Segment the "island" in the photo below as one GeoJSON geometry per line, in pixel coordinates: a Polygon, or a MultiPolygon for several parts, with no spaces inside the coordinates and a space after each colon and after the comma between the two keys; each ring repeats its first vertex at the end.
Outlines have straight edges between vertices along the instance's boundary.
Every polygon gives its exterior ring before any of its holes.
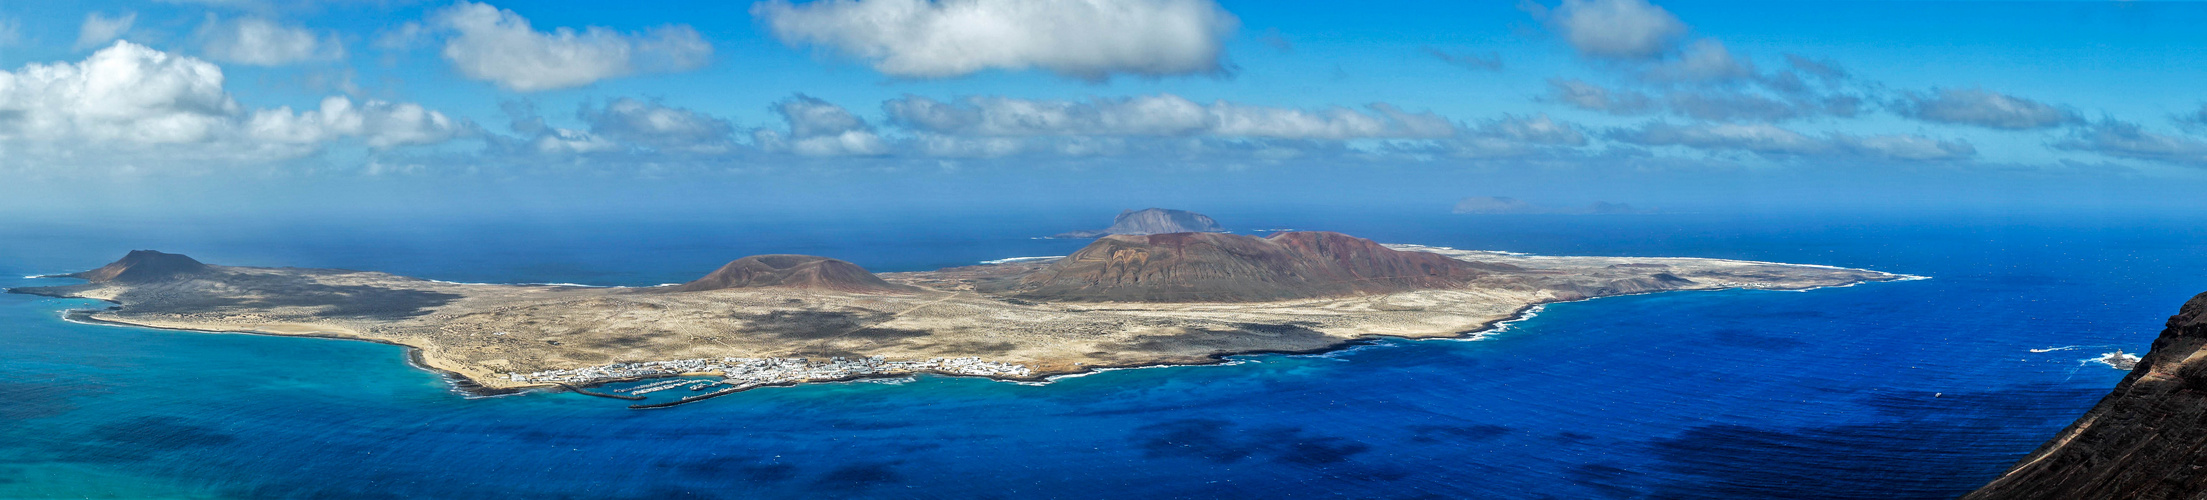
{"type": "Polygon", "coordinates": [[[138,250],[103,268],[61,276],[86,280],[74,285],[16,288],[9,292],[106,300],[112,307],[71,313],[79,321],[171,329],[357,339],[405,346],[416,365],[450,374],[456,384],[479,393],[592,385],[680,376],[714,379],[654,382],[652,388],[687,387],[705,397],[765,386],[926,374],[1032,381],[1117,367],[1208,364],[1239,354],[1320,352],[1380,338],[1455,338],[1476,335],[1542,304],[1648,292],[1733,289],[1801,290],[1911,277],[1861,269],[1700,258],[1561,257],[1379,243],[1335,232],[1287,232],[1263,236],[1186,232],[1102,237],[1069,256],[924,271],[875,274],[847,261],[815,256],[765,255],[740,258],[692,282],[646,288],[452,283],[368,271],[217,266],[177,254],[138,250]]]}
{"type": "Polygon", "coordinates": [[[1115,217],[1113,224],[1103,229],[1066,232],[1050,236],[1054,239],[1086,239],[1112,235],[1143,235],[1191,232],[1225,232],[1224,228],[1212,218],[1202,214],[1180,210],[1157,208],[1150,208],[1141,210],[1127,210],[1115,217]]]}
{"type": "Polygon", "coordinates": [[[2132,362],[2132,370],[2096,406],[1995,480],[1963,498],[1967,500],[2016,499],[2183,499],[2207,497],[2207,410],[2207,292],[2191,298],[2168,322],[2145,356],[2132,362]]]}
{"type": "Polygon", "coordinates": [[[1460,199],[1452,208],[1452,213],[1462,215],[1623,215],[1660,213],[1656,210],[1643,210],[1628,204],[1599,201],[1585,207],[1556,207],[1540,205],[1509,197],[1491,196],[1475,196],[1460,199]]]}

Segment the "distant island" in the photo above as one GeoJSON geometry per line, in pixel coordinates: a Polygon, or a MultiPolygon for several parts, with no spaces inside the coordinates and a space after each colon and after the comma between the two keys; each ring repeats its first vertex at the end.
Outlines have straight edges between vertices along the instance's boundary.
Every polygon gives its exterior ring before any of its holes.
{"type": "Polygon", "coordinates": [[[1263,237],[1210,233],[1105,236],[1067,257],[877,275],[849,262],[818,256],[768,255],[741,258],[690,283],[651,287],[465,284],[350,270],[216,266],[177,254],[138,250],[102,268],[68,275],[86,284],[14,289],[10,292],[110,300],[112,308],[71,312],[76,320],[158,328],[358,339],[407,346],[416,364],[447,373],[468,390],[492,392],[538,387],[569,387],[684,375],[718,377],[717,381],[681,382],[700,394],[655,407],[764,386],[926,373],[1028,381],[1113,367],[1214,363],[1232,354],[1324,351],[1375,337],[1424,338],[1470,336],[1540,304],[1607,296],[1678,290],[1756,289],[1793,290],[1902,279],[1907,276],[1858,269],[1695,258],[1552,257],[1379,243],[1338,233],[1289,232],[1263,237]]]}
{"type": "Polygon", "coordinates": [[[1539,205],[1510,197],[1488,196],[1462,198],[1452,207],[1452,213],[1471,215],[1569,214],[1592,215],[1644,214],[1657,212],[1651,209],[1640,209],[1624,203],[1598,202],[1582,207],[1554,207],[1539,205]]]}
{"type": "MultiPolygon", "coordinates": [[[[2129,373],[2092,409],[1994,481],[1963,498],[1967,500],[2019,499],[2157,499],[2200,498],[2207,493],[2207,469],[2203,469],[2202,450],[2207,450],[2207,292],[2191,298],[2167,324],[2144,358],[2137,360],[2129,373]]],[[[2110,366],[2130,360],[2111,355],[2110,366]]]]}
{"type": "Polygon", "coordinates": [[[1059,239],[1086,239],[1112,235],[1143,235],[1200,232],[1225,232],[1224,228],[1209,216],[1188,211],[1157,208],[1149,208],[1141,210],[1127,210],[1118,215],[1111,226],[1100,230],[1073,231],[1050,236],[1059,239]]]}

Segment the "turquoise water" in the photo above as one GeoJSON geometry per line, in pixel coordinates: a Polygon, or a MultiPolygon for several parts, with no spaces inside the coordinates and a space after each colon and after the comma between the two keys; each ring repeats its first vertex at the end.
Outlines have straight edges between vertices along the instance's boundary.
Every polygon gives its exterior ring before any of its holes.
{"type": "MultiPolygon", "coordinates": [[[[1556,305],[1483,341],[1392,341],[1323,356],[1247,356],[1230,365],[1114,371],[1037,386],[939,377],[763,389],[663,411],[630,412],[620,402],[562,393],[465,399],[435,375],[408,367],[399,347],[345,341],[163,331],[66,323],[58,313],[90,302],[0,294],[0,497],[592,498],[769,497],[1013,498],[1024,497],[1947,498],[1989,479],[2094,403],[2123,373],[2081,361],[2118,348],[2140,353],[2180,302],[2207,287],[2207,240],[2198,221],[2133,217],[1671,216],[1494,218],[1372,214],[1212,213],[1233,226],[1344,230],[1383,241],[1557,254],[1713,256],[1864,267],[1935,278],[1803,292],[1666,293],[1556,305]]],[[[687,221],[192,224],[111,221],[0,226],[0,277],[89,269],[136,247],[183,252],[213,263],[372,269],[453,281],[652,284],[684,280],[742,254],[777,252],[835,255],[880,271],[924,269],[1020,255],[1063,255],[1082,243],[1027,238],[1092,225],[1082,214],[1037,214],[977,227],[921,218],[767,224],[687,221]]],[[[5,277],[0,287],[56,282],[5,277]]]]}

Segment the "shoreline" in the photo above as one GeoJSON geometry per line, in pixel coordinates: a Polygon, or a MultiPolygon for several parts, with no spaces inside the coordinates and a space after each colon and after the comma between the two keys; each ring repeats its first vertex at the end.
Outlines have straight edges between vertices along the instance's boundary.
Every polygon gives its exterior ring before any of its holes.
{"type": "MultiPolygon", "coordinates": [[[[1856,286],[1865,283],[1927,280],[1931,277],[1872,271],[1881,276],[1842,284],[1783,288],[1755,287],[1753,283],[1732,283],[1721,288],[1686,290],[1658,290],[1562,300],[1547,300],[1524,304],[1510,314],[1464,330],[1430,335],[1361,334],[1310,349],[1267,349],[1212,353],[1195,360],[1187,358],[1109,365],[1080,365],[1072,370],[1033,373],[1023,376],[954,373],[926,370],[868,373],[825,379],[739,385],[707,395],[693,396],[668,403],[643,404],[640,409],[662,408],[764,387],[786,387],[806,384],[833,383],[927,375],[960,378],[979,378],[1023,385],[1046,385],[1062,379],[1075,378],[1111,371],[1135,369],[1227,365],[1250,361],[1242,358],[1271,355],[1296,356],[1323,355],[1396,341],[1444,340],[1457,341],[1479,341],[1506,330],[1511,323],[1532,320],[1549,304],[1589,301],[1594,299],[1673,292],[1713,292],[1734,290],[1805,291],[1856,286]]],[[[440,368],[431,363],[423,347],[392,341],[337,333],[315,332],[292,333],[241,329],[214,329],[131,323],[93,317],[100,312],[121,309],[121,301],[90,298],[115,305],[106,309],[64,309],[63,320],[102,326],[123,326],[162,330],[364,341],[403,347],[409,365],[437,375],[454,392],[470,399],[505,396],[530,392],[574,392],[579,394],[636,401],[645,398],[593,393],[587,389],[625,382],[699,376],[727,376],[723,373],[678,373],[567,382],[503,384],[496,388],[456,371],[440,368]]],[[[67,299],[86,298],[48,293],[36,289],[10,288],[4,292],[67,299]]],[[[1766,264],[1869,271],[1831,266],[1769,263],[1766,264]]],[[[564,286],[560,285],[530,284],[521,286],[564,286]]]]}
{"type": "Polygon", "coordinates": [[[88,309],[67,309],[61,311],[64,321],[95,326],[125,327],[167,331],[242,335],[269,337],[303,338],[344,341],[360,341],[403,348],[405,360],[409,366],[438,376],[451,390],[471,399],[513,395],[544,388],[542,386],[526,386],[507,388],[487,387],[460,373],[440,368],[428,363],[421,348],[405,344],[378,339],[318,333],[280,333],[246,330],[205,329],[148,325],[103,319],[91,316],[104,310],[88,309]]]}
{"type": "MultiPolygon", "coordinates": [[[[715,397],[762,388],[850,382],[926,375],[950,378],[978,378],[997,382],[1031,386],[1045,386],[1063,379],[1078,378],[1114,371],[1183,367],[1224,366],[1257,361],[1234,358],[1262,356],[1302,356],[1330,354],[1393,342],[1412,342],[1436,340],[1466,342],[1480,341],[1502,331],[1510,324],[1535,319],[1548,305],[1591,301],[1599,299],[1683,292],[1713,292],[1743,290],[1788,292],[1802,292],[1828,288],[1844,288],[1872,282],[1881,283],[1926,280],[1930,277],[1886,273],[1896,277],[1891,279],[1862,281],[1843,285],[1819,286],[1794,289],[1763,289],[1736,287],[1704,290],[1664,290],[1534,303],[1521,307],[1511,316],[1486,323],[1475,328],[1438,336],[1409,336],[1378,334],[1366,334],[1321,347],[1302,350],[1258,350],[1211,354],[1204,361],[1183,363],[1170,361],[1121,365],[1085,365],[1080,370],[1037,374],[1029,377],[1011,377],[934,372],[928,371],[868,374],[839,378],[755,385],[724,390],[711,395],[715,397]]],[[[681,374],[651,377],[637,377],[591,382],[587,388],[606,384],[711,374],[681,374]]],[[[698,398],[651,405],[631,405],[631,409],[654,409],[670,407],[708,398],[698,398]]]]}

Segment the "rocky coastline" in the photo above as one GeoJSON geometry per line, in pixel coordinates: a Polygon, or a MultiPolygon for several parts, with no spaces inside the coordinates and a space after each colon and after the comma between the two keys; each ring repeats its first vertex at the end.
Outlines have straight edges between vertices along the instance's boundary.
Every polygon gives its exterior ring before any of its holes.
{"type": "Polygon", "coordinates": [[[2128,375],[2091,410],[1992,482],[1962,498],[1966,500],[2181,499],[2207,498],[2207,292],[2187,301],[2128,375]]]}

